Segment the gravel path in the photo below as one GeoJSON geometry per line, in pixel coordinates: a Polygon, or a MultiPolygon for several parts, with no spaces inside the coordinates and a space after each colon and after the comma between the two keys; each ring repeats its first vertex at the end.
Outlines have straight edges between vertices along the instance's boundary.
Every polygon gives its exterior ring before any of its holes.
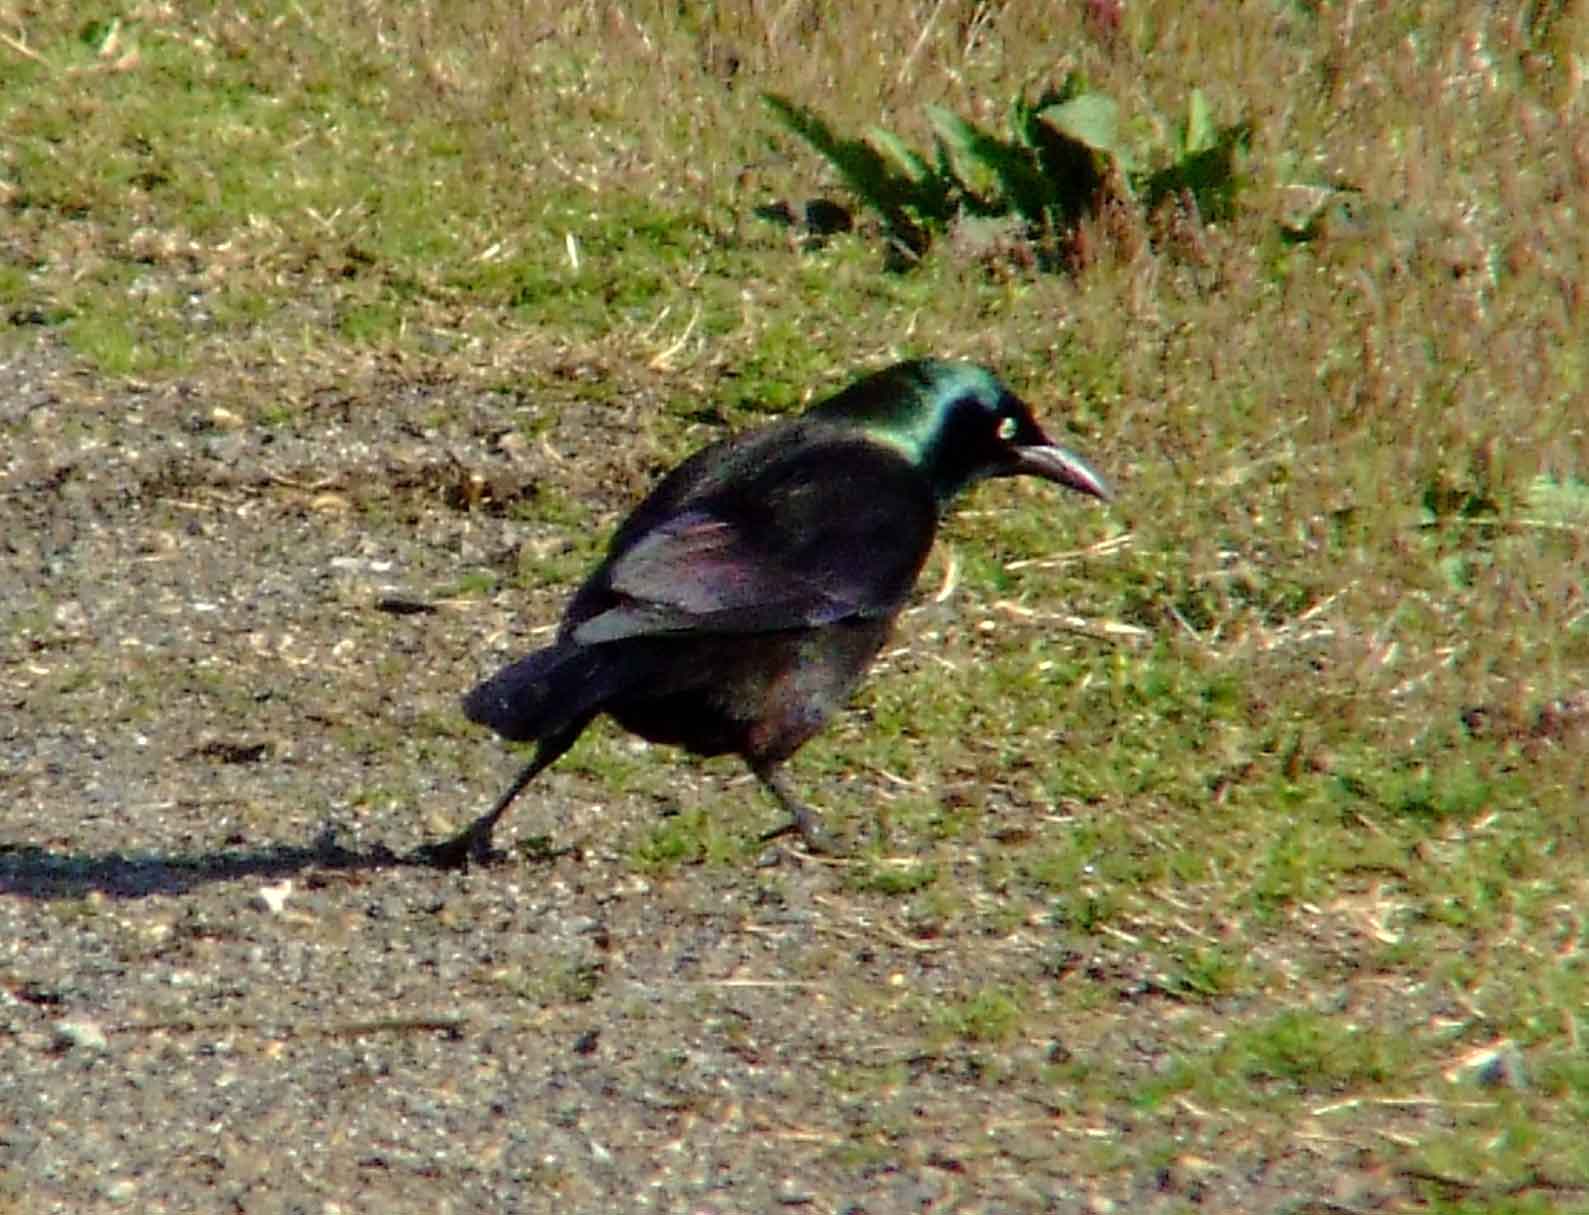
{"type": "MultiPolygon", "coordinates": [[[[1099,1111],[1067,1110],[1054,1070],[1076,1051],[1150,1068],[1151,1007],[1066,1025],[1042,1008],[1023,1009],[1023,1037],[990,1046],[931,1029],[932,999],[1043,973],[1057,957],[1054,942],[1017,924],[996,939],[966,930],[927,940],[896,923],[899,899],[856,891],[839,864],[788,855],[646,872],[633,850],[665,813],[703,802],[747,835],[775,813],[732,765],[701,767],[653,750],[631,792],[565,763],[514,810],[502,843],[544,833],[560,850],[461,875],[415,868],[400,856],[474,816],[513,771],[514,759],[457,714],[456,695],[558,611],[558,586],[511,605],[443,593],[461,577],[570,540],[482,507],[520,487],[589,467],[585,493],[603,517],[621,508],[652,471],[614,439],[634,429],[621,410],[571,412],[542,450],[505,444],[501,399],[389,375],[306,404],[288,426],[246,421],[210,404],[202,384],[107,394],[44,347],[0,359],[0,547],[9,583],[0,616],[0,1041],[7,1081],[0,1096],[0,1211],[850,1211],[1090,1209],[1097,1187],[1082,1182],[1096,1142],[1121,1130],[1099,1111]]],[[[1188,1195],[1166,1172],[1127,1170],[1111,1193],[1149,1210],[1188,1195]]],[[[1073,957],[1053,983],[1106,976],[1073,957]]]]}

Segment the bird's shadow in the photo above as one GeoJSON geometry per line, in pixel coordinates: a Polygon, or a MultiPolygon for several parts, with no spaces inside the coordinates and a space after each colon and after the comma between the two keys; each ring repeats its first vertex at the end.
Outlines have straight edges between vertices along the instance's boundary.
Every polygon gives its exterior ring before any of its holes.
{"type": "Polygon", "coordinates": [[[14,895],[43,900],[71,900],[96,892],[112,898],[131,899],[186,893],[210,883],[250,878],[278,881],[307,871],[352,873],[414,867],[436,868],[419,853],[398,854],[380,845],[357,851],[337,844],[334,831],[329,828],[307,846],[285,844],[201,853],[110,852],[93,854],[57,852],[35,845],[0,842],[0,895],[14,895]]]}

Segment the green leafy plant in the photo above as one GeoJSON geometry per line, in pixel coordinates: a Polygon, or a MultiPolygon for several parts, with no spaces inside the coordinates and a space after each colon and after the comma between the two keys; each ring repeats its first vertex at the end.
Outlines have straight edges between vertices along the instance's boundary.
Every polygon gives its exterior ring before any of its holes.
{"type": "Polygon", "coordinates": [[[928,113],[935,130],[965,177],[981,173],[992,176],[997,188],[991,198],[979,199],[983,214],[1016,214],[1036,232],[1049,233],[1081,216],[1104,188],[1110,166],[1125,170],[1131,163],[1118,142],[1117,104],[1105,95],[1087,91],[1073,76],[1060,91],[1048,90],[1033,104],[1018,96],[1012,107],[1009,139],[1002,139],[939,107],[929,107],[928,113]]]}
{"type": "Polygon", "coordinates": [[[948,182],[943,175],[946,166],[929,167],[892,136],[884,144],[902,167],[892,166],[877,149],[866,141],[839,137],[816,112],[769,93],[763,98],[776,117],[789,129],[806,140],[831,163],[847,186],[881,217],[885,239],[899,252],[912,259],[924,252],[930,242],[923,223],[942,225],[953,212],[948,182]]]}
{"type": "Polygon", "coordinates": [[[1121,135],[1118,104],[1073,74],[1058,89],[1048,88],[1033,102],[1020,94],[1011,105],[1008,135],[1000,135],[942,107],[926,107],[935,142],[930,155],[920,154],[895,133],[875,126],[861,139],[841,137],[816,112],[775,94],[763,98],[779,123],[806,141],[831,164],[847,187],[881,218],[883,236],[900,256],[895,264],[918,261],[935,238],[960,219],[1015,219],[1042,266],[1055,263],[1064,238],[1080,220],[1112,195],[1151,209],[1169,197],[1192,197],[1205,218],[1222,219],[1232,215],[1240,179],[1239,160],[1249,144],[1250,129],[1245,123],[1218,127],[1200,89],[1191,91],[1185,119],[1162,167],[1144,172],[1121,135]]]}
{"type": "Polygon", "coordinates": [[[1213,221],[1225,220],[1233,215],[1239,178],[1238,157],[1249,148],[1251,133],[1250,124],[1239,123],[1217,128],[1202,90],[1193,88],[1188,96],[1187,113],[1169,163],[1146,178],[1145,185],[1145,203],[1151,209],[1168,197],[1191,195],[1202,218],[1213,221]]]}

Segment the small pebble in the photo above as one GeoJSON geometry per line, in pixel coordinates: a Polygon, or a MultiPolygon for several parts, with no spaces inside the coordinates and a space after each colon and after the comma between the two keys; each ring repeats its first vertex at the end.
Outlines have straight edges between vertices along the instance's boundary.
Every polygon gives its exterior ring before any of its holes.
{"type": "Polygon", "coordinates": [[[1467,1081],[1486,1087],[1528,1088],[1528,1081],[1523,1056],[1512,1039],[1503,1039],[1471,1053],[1446,1070],[1445,1076],[1449,1083],[1467,1081]]]}
{"type": "Polygon", "coordinates": [[[131,1201],[137,1194],[137,1183],[130,1179],[120,1179],[106,1185],[104,1189],[105,1196],[109,1201],[120,1204],[131,1201]]]}
{"type": "Polygon", "coordinates": [[[256,892],[255,905],[272,914],[282,914],[286,903],[293,890],[293,883],[291,879],[285,879],[275,886],[262,886],[256,892]]]}
{"type": "Polygon", "coordinates": [[[814,1196],[808,1189],[798,1184],[793,1178],[785,1178],[779,1183],[774,1199],[781,1205],[790,1206],[805,1205],[810,1203],[814,1200],[814,1196]]]}
{"type": "Polygon", "coordinates": [[[83,1018],[61,1020],[55,1024],[53,1044],[56,1049],[63,1051],[76,1048],[98,1051],[108,1051],[108,1039],[103,1029],[97,1022],[83,1018]]]}

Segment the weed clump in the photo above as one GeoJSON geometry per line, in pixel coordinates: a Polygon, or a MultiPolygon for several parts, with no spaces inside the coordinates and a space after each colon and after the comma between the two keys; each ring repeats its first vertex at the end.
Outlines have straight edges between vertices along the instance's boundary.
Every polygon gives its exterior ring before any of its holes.
{"type": "Polygon", "coordinates": [[[1236,208],[1252,128],[1246,121],[1217,126],[1201,89],[1190,90],[1184,121],[1167,144],[1140,152],[1122,132],[1117,102],[1072,72],[1059,87],[1048,87],[1033,102],[1018,94],[1011,104],[1006,137],[939,106],[925,107],[934,132],[932,152],[923,156],[893,131],[874,125],[862,139],[839,135],[816,111],[771,92],[762,97],[775,119],[825,158],[863,205],[876,213],[890,269],[906,269],[918,263],[936,239],[963,224],[1011,221],[1027,259],[1044,269],[1067,267],[1079,221],[1112,205],[1135,208],[1145,217],[1171,202],[1211,222],[1229,218],[1236,208]]]}

